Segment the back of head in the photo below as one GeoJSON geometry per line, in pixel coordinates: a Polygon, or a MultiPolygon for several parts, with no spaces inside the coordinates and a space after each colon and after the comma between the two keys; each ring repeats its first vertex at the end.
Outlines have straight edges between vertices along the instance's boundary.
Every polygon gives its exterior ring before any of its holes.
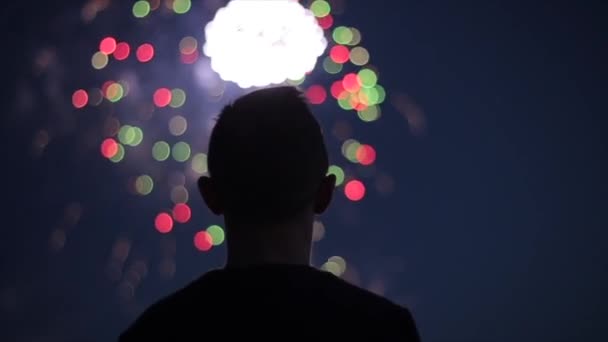
{"type": "Polygon", "coordinates": [[[257,223],[275,223],[288,220],[312,205],[316,192],[328,169],[328,157],[320,126],[314,117],[302,93],[293,87],[275,87],[255,91],[241,97],[223,109],[211,134],[208,155],[209,172],[214,184],[225,215],[230,216],[233,221],[243,220],[257,223]]]}

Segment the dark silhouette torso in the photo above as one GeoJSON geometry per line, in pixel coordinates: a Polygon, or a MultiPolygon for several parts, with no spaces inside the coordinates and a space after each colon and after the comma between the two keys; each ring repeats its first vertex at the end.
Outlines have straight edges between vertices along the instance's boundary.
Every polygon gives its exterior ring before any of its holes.
{"type": "Polygon", "coordinates": [[[257,340],[278,340],[287,341],[313,338],[320,341],[336,338],[340,340],[359,339],[378,341],[418,341],[418,336],[414,322],[408,310],[372,293],[349,284],[329,273],[306,266],[269,265],[210,271],[189,285],[150,307],[121,337],[121,341],[205,341],[217,338],[257,340]]]}

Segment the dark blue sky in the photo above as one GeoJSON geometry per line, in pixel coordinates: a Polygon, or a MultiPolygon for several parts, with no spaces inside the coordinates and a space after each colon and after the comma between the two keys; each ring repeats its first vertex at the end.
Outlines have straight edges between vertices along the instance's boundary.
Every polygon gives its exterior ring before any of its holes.
{"type": "MultiPolygon", "coordinates": [[[[360,133],[376,145],[379,153],[391,156],[378,162],[396,178],[396,193],[388,200],[370,199],[355,225],[335,228],[334,239],[320,247],[321,252],[339,251],[359,265],[363,273],[372,274],[385,260],[397,258],[405,265],[387,281],[386,295],[412,308],[424,341],[603,341],[607,338],[608,238],[608,190],[606,156],[604,95],[607,91],[605,5],[577,2],[514,3],[510,1],[453,2],[360,1],[350,1],[340,23],[358,27],[389,92],[408,92],[424,110],[428,124],[427,135],[412,137],[402,116],[388,106],[380,124],[360,133]]],[[[90,207],[82,222],[93,230],[101,230],[136,209],[103,185],[121,178],[102,162],[81,158],[56,147],[45,160],[32,162],[25,151],[32,138],[31,120],[8,115],[3,119],[5,203],[1,288],[34,291],[23,303],[23,313],[0,314],[12,323],[11,336],[29,336],[19,332],[29,326],[54,326],[59,330],[76,325],[74,335],[95,331],[101,336],[113,336],[129,321],[120,317],[109,285],[104,285],[98,272],[106,257],[115,235],[83,232],[76,235],[78,243],[63,256],[44,261],[49,227],[65,203],[78,196],[90,207]]],[[[18,56],[32,41],[62,40],[44,29],[58,9],[35,7],[22,19],[16,14],[25,7],[15,4],[12,35],[7,39],[16,54],[3,56],[16,64],[8,73],[21,78],[29,64],[18,56]]],[[[206,266],[192,266],[170,283],[148,286],[143,295],[148,302],[181,285],[206,266]]],[[[177,256],[188,265],[188,252],[177,256]]],[[[331,223],[337,214],[328,214],[331,223]]],[[[10,85],[3,93],[12,94],[10,85]]]]}

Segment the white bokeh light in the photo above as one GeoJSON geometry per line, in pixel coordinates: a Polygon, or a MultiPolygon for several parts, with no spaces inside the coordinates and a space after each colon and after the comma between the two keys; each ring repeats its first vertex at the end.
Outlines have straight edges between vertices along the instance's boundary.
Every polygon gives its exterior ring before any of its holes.
{"type": "Polygon", "coordinates": [[[295,80],[301,79],[306,73],[313,70],[318,58],[324,51],[327,45],[323,30],[318,24],[314,15],[295,0],[232,0],[226,7],[219,9],[214,18],[205,28],[206,42],[203,48],[204,53],[211,58],[211,68],[218,73],[223,80],[235,82],[240,88],[259,87],[282,83],[288,79],[295,80]]]}

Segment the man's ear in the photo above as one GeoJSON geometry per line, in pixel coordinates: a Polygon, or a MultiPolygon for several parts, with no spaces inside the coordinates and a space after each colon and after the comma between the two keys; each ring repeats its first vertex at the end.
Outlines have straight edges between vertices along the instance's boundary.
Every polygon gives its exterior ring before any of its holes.
{"type": "Polygon", "coordinates": [[[333,193],[335,188],[336,178],[334,174],[329,174],[323,178],[320,185],[315,199],[314,206],[314,210],[315,214],[321,214],[328,208],[333,196],[333,193]]]}
{"type": "Polygon", "coordinates": [[[214,214],[218,215],[222,215],[224,210],[223,205],[221,202],[217,187],[215,183],[211,177],[203,176],[198,179],[197,185],[198,184],[199,191],[203,199],[207,206],[214,214]]]}

